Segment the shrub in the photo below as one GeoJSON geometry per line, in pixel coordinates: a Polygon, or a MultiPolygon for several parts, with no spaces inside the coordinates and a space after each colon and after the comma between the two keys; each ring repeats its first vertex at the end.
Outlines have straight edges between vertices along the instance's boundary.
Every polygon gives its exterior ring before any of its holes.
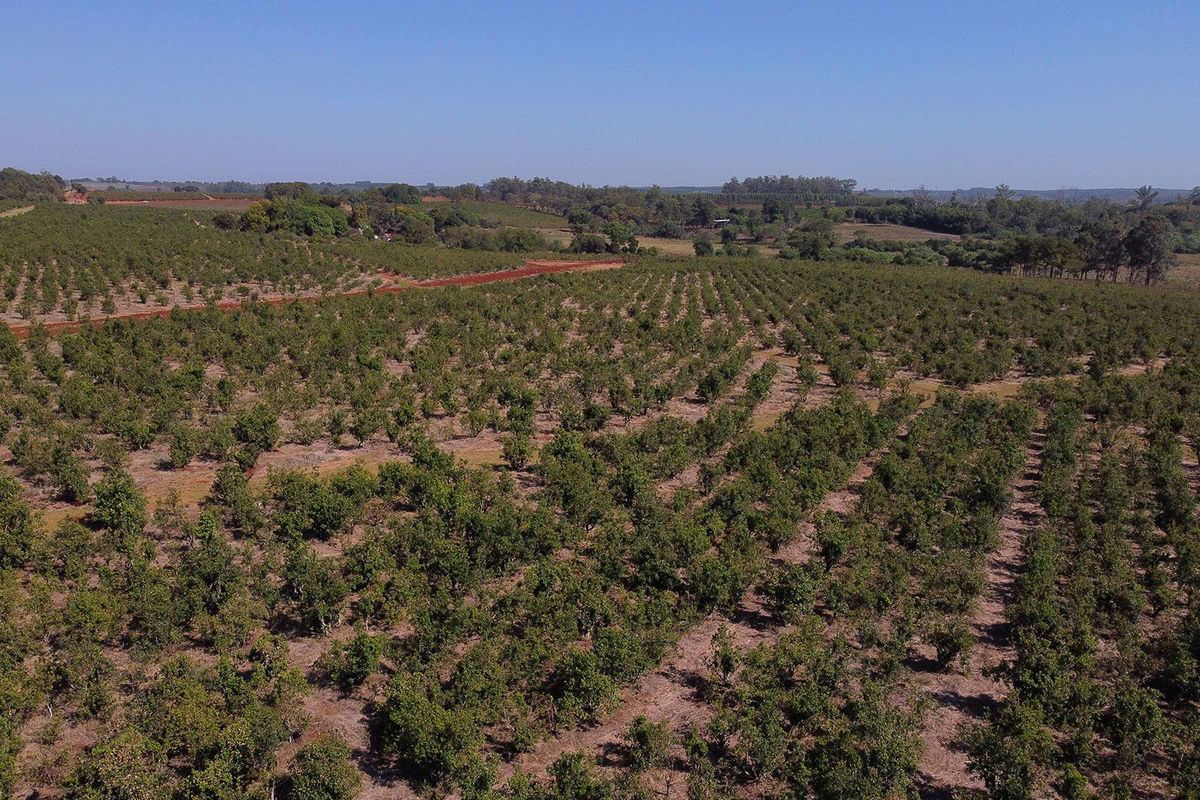
{"type": "Polygon", "coordinates": [[[114,471],[107,474],[95,487],[96,499],[91,517],[95,522],[111,531],[123,534],[140,533],[147,523],[146,498],[129,474],[123,471],[114,471]]]}
{"type": "Polygon", "coordinates": [[[640,771],[661,765],[665,760],[671,736],[665,723],[650,723],[645,716],[639,716],[630,726],[626,734],[628,759],[631,771],[640,771]]]}
{"type": "Polygon", "coordinates": [[[295,756],[286,782],[285,797],[289,800],[350,800],[358,794],[361,786],[361,775],[348,761],[351,755],[351,748],[344,740],[334,734],[324,734],[300,749],[295,756]]]}
{"type": "Polygon", "coordinates": [[[361,629],[356,629],[355,637],[348,642],[334,642],[330,649],[322,659],[322,665],[329,678],[344,690],[348,691],[364,682],[377,668],[383,651],[383,642],[382,638],[369,635],[361,629]]]}

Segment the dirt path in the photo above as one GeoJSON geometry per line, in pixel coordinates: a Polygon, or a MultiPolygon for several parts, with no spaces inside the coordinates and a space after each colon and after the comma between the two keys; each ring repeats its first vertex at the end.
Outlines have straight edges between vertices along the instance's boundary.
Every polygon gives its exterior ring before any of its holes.
{"type": "MultiPolygon", "coordinates": [[[[776,639],[789,628],[779,624],[768,614],[753,587],[742,598],[736,611],[728,617],[718,613],[711,614],[684,634],[671,654],[635,688],[622,692],[620,710],[591,728],[573,730],[540,744],[535,750],[500,768],[501,782],[506,781],[519,768],[540,776],[566,751],[581,750],[613,760],[631,723],[640,715],[653,722],[667,724],[674,733],[685,733],[693,725],[703,725],[711,718],[712,708],[697,695],[708,675],[713,638],[723,623],[727,628],[734,647],[742,652],[776,639]]],[[[861,462],[844,488],[830,493],[814,513],[830,512],[844,514],[853,506],[860,487],[868,480],[884,450],[879,449],[861,462]]],[[[801,564],[807,561],[812,549],[813,523],[803,523],[794,539],[776,552],[772,560],[777,564],[801,564]]],[[[685,785],[685,775],[678,773],[657,776],[678,786],[685,785]]]]}
{"type": "Polygon", "coordinates": [[[987,558],[985,570],[986,588],[971,618],[971,628],[976,641],[963,668],[952,672],[921,672],[916,675],[916,685],[932,699],[934,706],[925,716],[923,732],[923,745],[919,760],[919,791],[922,798],[950,798],[964,790],[983,790],[984,784],[967,771],[967,757],[960,744],[958,730],[965,723],[981,720],[986,712],[997,705],[1007,693],[1007,687],[1000,681],[983,673],[1013,657],[1005,611],[1013,596],[1025,539],[1044,521],[1043,512],[1035,497],[1045,435],[1040,428],[1031,436],[1021,474],[1012,486],[1012,500],[1000,523],[1000,544],[987,558]]]}
{"type": "MultiPolygon", "coordinates": [[[[382,273],[390,282],[372,289],[356,289],[331,295],[293,295],[265,297],[259,301],[278,306],[290,302],[314,302],[325,297],[349,297],[392,293],[419,288],[436,288],[450,286],[470,286],[522,278],[545,274],[620,268],[625,262],[621,260],[583,261],[526,260],[524,268],[443,278],[416,282],[394,275],[382,273]]],[[[66,321],[42,323],[48,334],[78,331],[86,324],[99,325],[108,320],[122,319],[143,320],[167,317],[175,311],[193,312],[215,307],[223,311],[237,310],[244,305],[239,301],[225,301],[214,305],[202,304],[156,309],[148,311],[98,316],[85,321],[66,321]]],[[[21,339],[26,339],[36,322],[10,326],[9,330],[21,339]]]]}
{"type": "Polygon", "coordinates": [[[0,218],[11,217],[26,213],[33,210],[35,206],[31,205],[27,206],[19,207],[0,212],[0,218]]]}

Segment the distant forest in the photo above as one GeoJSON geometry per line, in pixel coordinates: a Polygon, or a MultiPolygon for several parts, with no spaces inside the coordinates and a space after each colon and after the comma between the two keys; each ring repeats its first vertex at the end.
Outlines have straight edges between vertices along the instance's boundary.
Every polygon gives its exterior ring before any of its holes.
{"type": "Polygon", "coordinates": [[[33,174],[9,167],[0,170],[0,200],[39,202],[53,202],[61,200],[65,184],[61,177],[47,173],[33,174]]]}

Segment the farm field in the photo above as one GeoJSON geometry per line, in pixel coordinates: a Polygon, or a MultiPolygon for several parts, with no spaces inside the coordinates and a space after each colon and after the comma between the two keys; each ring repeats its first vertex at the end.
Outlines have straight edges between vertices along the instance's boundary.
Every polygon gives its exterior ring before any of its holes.
{"type": "Polygon", "coordinates": [[[459,204],[465,209],[487,219],[493,220],[504,226],[531,228],[553,227],[564,223],[564,219],[558,216],[506,203],[496,202],[466,201],[459,204]]]}
{"type": "Polygon", "coordinates": [[[115,779],[184,796],[267,797],[313,755],[362,786],[358,797],[865,797],[1044,794],[1068,784],[1116,795],[1171,798],[1193,789],[1197,730],[1195,554],[1200,423],[1200,309],[1193,292],[988,275],[960,269],[737,257],[580,260],[217,229],[210,211],[62,206],[7,219],[0,249],[7,329],[0,336],[0,570],[0,740],[17,797],[73,797],[115,779]],[[159,292],[173,303],[207,306],[161,317],[77,322],[83,314],[143,313],[159,292]]]}
{"type": "Polygon", "coordinates": [[[223,198],[205,197],[203,198],[185,198],[181,199],[165,198],[161,199],[157,198],[142,200],[109,200],[105,203],[112,206],[133,205],[162,208],[216,210],[242,212],[256,201],[252,198],[223,198]]]}
{"type": "Polygon", "coordinates": [[[435,247],[405,247],[381,241],[353,240],[312,241],[289,236],[263,236],[251,231],[221,231],[214,226],[212,213],[136,206],[41,206],[34,212],[5,221],[5,235],[0,241],[0,322],[24,327],[35,321],[56,324],[87,318],[166,313],[172,308],[326,296],[381,287],[397,279],[410,282],[521,268],[527,258],[523,254],[454,250],[435,247]]]}
{"type": "Polygon", "coordinates": [[[1167,282],[1169,286],[1195,289],[1200,288],[1200,254],[1181,254],[1176,255],[1178,262],[1177,266],[1168,275],[1167,282]]]}
{"type": "MultiPolygon", "coordinates": [[[[639,246],[643,248],[656,248],[662,256],[694,256],[693,242],[689,239],[677,239],[647,236],[637,236],[639,246]]],[[[572,233],[569,229],[561,228],[540,228],[536,230],[549,241],[555,241],[563,245],[569,245],[573,237],[572,233]]],[[[778,248],[767,246],[757,246],[761,255],[769,257],[778,254],[778,248]]]]}
{"type": "Polygon", "coordinates": [[[955,241],[962,238],[955,234],[942,233],[904,225],[878,223],[844,222],[837,225],[835,230],[840,242],[844,243],[853,239],[857,233],[861,232],[872,239],[906,242],[923,242],[931,239],[955,241]]]}
{"type": "Polygon", "coordinates": [[[1178,55],[1195,51],[1200,5],[1164,2],[1095,11],[1094,4],[771,3],[768,14],[726,3],[398,3],[210,6],[120,1],[101,4],[23,3],[3,15],[4,161],[0,162],[0,800],[1200,800],[1200,169],[1194,84],[1178,55]]]}
{"type": "MultiPolygon", "coordinates": [[[[694,255],[693,243],[688,239],[672,239],[657,237],[638,236],[638,242],[641,247],[656,247],[662,255],[673,256],[689,256],[694,255]]],[[[549,241],[555,241],[565,246],[572,242],[573,234],[568,228],[538,228],[537,231],[549,241]]]]}

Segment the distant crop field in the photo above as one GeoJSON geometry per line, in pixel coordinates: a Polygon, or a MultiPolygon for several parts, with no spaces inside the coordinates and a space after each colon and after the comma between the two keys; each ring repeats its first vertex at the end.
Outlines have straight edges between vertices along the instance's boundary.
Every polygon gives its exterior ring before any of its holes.
{"type": "Polygon", "coordinates": [[[230,211],[243,211],[257,200],[253,198],[184,198],[182,199],[109,200],[106,204],[111,206],[130,205],[180,209],[225,210],[230,211]]]}
{"type": "Polygon", "coordinates": [[[1178,263],[1176,267],[1168,273],[1166,284],[1173,287],[1200,288],[1200,254],[1177,254],[1178,263]]]}
{"type": "Polygon", "coordinates": [[[566,220],[562,217],[530,209],[499,202],[470,201],[459,203],[460,206],[484,218],[493,220],[504,226],[530,228],[550,228],[564,225],[566,220]]]}
{"type": "Polygon", "coordinates": [[[867,235],[876,240],[887,240],[907,242],[918,242],[930,239],[937,239],[960,240],[960,235],[936,232],[910,226],[891,224],[877,224],[848,222],[837,225],[836,230],[842,242],[850,241],[858,231],[863,231],[867,235]]]}
{"type": "MultiPolygon", "coordinates": [[[[678,239],[638,236],[637,240],[641,247],[656,247],[662,255],[679,256],[689,256],[694,255],[694,249],[691,241],[687,239],[678,239]]],[[[570,230],[559,228],[537,230],[548,240],[560,242],[565,245],[570,243],[574,237],[570,230]]]]}
{"type": "MultiPolygon", "coordinates": [[[[657,248],[662,255],[671,256],[693,256],[695,252],[691,239],[678,239],[644,236],[638,235],[637,239],[639,246],[643,248],[657,248]]],[[[556,241],[565,245],[572,241],[573,235],[570,231],[562,228],[543,229],[537,229],[548,241],[556,241]]],[[[778,254],[778,248],[761,245],[755,245],[762,256],[774,256],[778,254]]],[[[738,246],[744,246],[747,242],[741,242],[738,246]]],[[[719,241],[715,246],[720,249],[719,241]]]]}

